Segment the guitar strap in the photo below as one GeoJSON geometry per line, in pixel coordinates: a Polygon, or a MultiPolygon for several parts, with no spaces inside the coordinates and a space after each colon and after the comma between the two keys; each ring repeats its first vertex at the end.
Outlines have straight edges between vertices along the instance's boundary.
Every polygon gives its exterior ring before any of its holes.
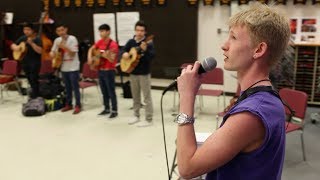
{"type": "Polygon", "coordinates": [[[111,45],[112,39],[109,39],[109,41],[106,47],[105,51],[109,49],[110,45],[111,45]]]}
{"type": "Polygon", "coordinates": [[[259,92],[267,92],[278,98],[282,103],[290,112],[290,113],[287,120],[289,122],[291,121],[293,116],[295,115],[295,111],[283,100],[282,100],[280,96],[276,90],[274,90],[272,86],[256,86],[258,87],[253,87],[246,90],[242,93],[235,103],[234,106],[236,106],[242,101],[252,95],[259,92]]]}

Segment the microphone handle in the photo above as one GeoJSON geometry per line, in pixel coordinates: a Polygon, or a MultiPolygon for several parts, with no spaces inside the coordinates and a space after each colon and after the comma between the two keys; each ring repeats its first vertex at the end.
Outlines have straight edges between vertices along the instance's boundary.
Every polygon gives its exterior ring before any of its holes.
{"type": "Polygon", "coordinates": [[[169,90],[173,88],[176,88],[177,90],[177,80],[175,79],[169,86],[165,88],[162,94],[163,95],[169,90]]]}
{"type": "MultiPolygon", "coordinates": [[[[176,88],[177,90],[177,80],[176,79],[167,87],[166,87],[162,94],[163,95],[169,90],[173,88],[176,88]]],[[[206,72],[204,68],[201,66],[203,65],[201,65],[198,70],[198,74],[201,74],[206,72]]]]}

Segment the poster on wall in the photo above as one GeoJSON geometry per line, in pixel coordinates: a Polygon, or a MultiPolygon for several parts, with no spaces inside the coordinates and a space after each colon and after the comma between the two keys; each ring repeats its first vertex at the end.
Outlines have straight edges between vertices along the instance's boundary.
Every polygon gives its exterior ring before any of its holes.
{"type": "Polygon", "coordinates": [[[104,24],[108,24],[110,27],[111,31],[110,38],[114,40],[116,40],[116,35],[115,30],[116,32],[115,25],[115,14],[113,13],[96,13],[98,14],[93,14],[93,19],[94,37],[94,41],[97,42],[100,38],[99,31],[98,29],[100,25],[104,24]]]}
{"type": "Polygon", "coordinates": [[[290,27],[292,40],[296,43],[319,43],[320,41],[320,37],[319,28],[320,24],[319,23],[319,19],[318,19],[314,17],[296,17],[290,19],[290,27]]]}
{"type": "Polygon", "coordinates": [[[316,41],[317,31],[317,19],[315,18],[302,18],[301,23],[301,42],[314,42],[316,41]]]}
{"type": "Polygon", "coordinates": [[[295,18],[291,19],[290,20],[290,24],[291,38],[292,41],[296,41],[297,27],[297,19],[295,18]]]}
{"type": "Polygon", "coordinates": [[[134,34],[134,27],[136,22],[139,21],[140,17],[140,16],[139,12],[118,12],[116,13],[117,19],[117,31],[118,43],[120,46],[124,46],[128,40],[132,38],[134,34]]]}

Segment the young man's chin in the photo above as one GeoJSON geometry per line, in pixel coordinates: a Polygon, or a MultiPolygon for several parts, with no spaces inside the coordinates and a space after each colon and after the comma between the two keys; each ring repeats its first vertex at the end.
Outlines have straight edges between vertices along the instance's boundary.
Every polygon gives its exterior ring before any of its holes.
{"type": "Polygon", "coordinates": [[[224,66],[224,70],[231,71],[238,71],[233,67],[232,67],[229,65],[225,63],[224,66]]]}

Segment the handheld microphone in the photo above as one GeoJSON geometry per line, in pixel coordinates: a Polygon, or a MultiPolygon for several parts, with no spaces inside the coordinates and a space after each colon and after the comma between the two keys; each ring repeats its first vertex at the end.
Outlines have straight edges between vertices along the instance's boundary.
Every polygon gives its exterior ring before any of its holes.
{"type": "MultiPolygon", "coordinates": [[[[213,70],[215,67],[216,69],[217,61],[216,62],[215,58],[212,57],[208,57],[206,58],[201,62],[201,66],[199,67],[198,74],[200,74],[213,70]]],[[[169,90],[173,88],[177,88],[177,80],[176,80],[170,84],[163,92],[162,95],[163,95],[169,90]]]]}

